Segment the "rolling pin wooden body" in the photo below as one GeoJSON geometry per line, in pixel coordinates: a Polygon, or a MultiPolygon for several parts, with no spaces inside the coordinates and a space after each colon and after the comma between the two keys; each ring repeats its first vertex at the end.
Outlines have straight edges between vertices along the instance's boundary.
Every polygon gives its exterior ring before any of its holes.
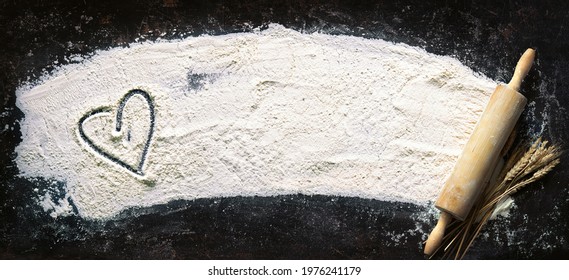
{"type": "Polygon", "coordinates": [[[488,182],[497,164],[499,155],[508,139],[525,107],[527,100],[523,95],[505,85],[498,85],[491,97],[481,117],[463,150],[435,205],[439,210],[449,213],[455,218],[461,221],[465,219],[484,187],[488,182]]]}
{"type": "Polygon", "coordinates": [[[463,150],[435,205],[441,212],[440,219],[427,240],[424,251],[426,255],[431,255],[440,245],[444,236],[445,228],[453,218],[461,221],[465,219],[490,179],[496,167],[500,155],[519,118],[525,107],[527,100],[523,95],[518,92],[521,82],[532,66],[535,55],[534,49],[529,49],[521,56],[512,79],[508,85],[498,85],[491,97],[475,128],[463,150]]]}

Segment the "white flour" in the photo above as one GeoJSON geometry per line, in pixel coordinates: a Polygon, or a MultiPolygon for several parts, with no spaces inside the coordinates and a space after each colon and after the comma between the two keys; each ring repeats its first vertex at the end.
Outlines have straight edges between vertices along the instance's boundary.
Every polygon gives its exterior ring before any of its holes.
{"type": "MultiPolygon", "coordinates": [[[[422,204],[435,199],[497,83],[473,72],[454,59],[430,54],[423,50],[405,45],[354,37],[299,33],[273,24],[269,29],[261,32],[190,38],[179,41],[135,44],[130,47],[102,51],[80,64],[64,66],[35,86],[22,86],[17,93],[17,105],[26,114],[21,126],[23,140],[17,148],[17,164],[23,176],[51,178],[66,183],[67,193],[82,217],[97,219],[109,218],[128,207],[154,205],[176,199],[229,196],[265,196],[297,193],[351,196],[422,204]],[[141,94],[134,94],[123,103],[121,132],[115,131],[116,115],[124,97],[135,88],[150,94],[149,101],[141,94]],[[152,124],[149,103],[154,105],[155,120],[152,124]]],[[[72,207],[39,197],[47,211],[51,204],[53,217],[72,207]]]]}

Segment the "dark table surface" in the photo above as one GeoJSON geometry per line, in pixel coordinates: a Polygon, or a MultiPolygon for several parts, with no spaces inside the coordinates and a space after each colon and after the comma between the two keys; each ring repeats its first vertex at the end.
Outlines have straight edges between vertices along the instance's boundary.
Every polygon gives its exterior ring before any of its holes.
{"type": "MultiPolygon", "coordinates": [[[[422,259],[422,243],[436,220],[431,207],[356,198],[294,195],[271,197],[240,197],[178,201],[146,208],[129,209],[111,221],[89,221],[76,216],[53,219],[35,202],[33,188],[47,188],[44,179],[31,180],[18,177],[14,148],[20,140],[19,122],[24,116],[15,106],[15,88],[23,81],[36,78],[54,69],[54,63],[72,55],[89,55],[95,50],[127,45],[142,37],[146,40],[180,38],[205,34],[222,34],[247,31],[276,23],[307,33],[316,32],[378,38],[420,47],[432,53],[455,57],[467,66],[497,81],[508,82],[519,55],[528,47],[535,47],[538,53],[537,61],[522,88],[532,105],[522,116],[519,129],[523,138],[538,134],[563,147],[567,146],[569,131],[567,121],[569,58],[569,4],[565,1],[443,1],[387,1],[229,0],[194,1],[172,0],[82,1],[60,0],[52,1],[2,0],[0,6],[0,128],[10,128],[0,132],[0,258],[17,259],[172,259],[422,259]]],[[[563,155],[561,164],[543,180],[515,194],[516,206],[509,218],[496,220],[488,225],[466,257],[474,259],[569,259],[569,189],[567,185],[569,157],[563,155]]]]}

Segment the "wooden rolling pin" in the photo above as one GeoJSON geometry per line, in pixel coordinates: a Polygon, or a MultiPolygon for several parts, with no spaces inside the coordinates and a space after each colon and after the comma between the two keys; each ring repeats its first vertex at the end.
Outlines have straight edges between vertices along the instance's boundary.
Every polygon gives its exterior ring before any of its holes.
{"type": "Polygon", "coordinates": [[[435,205],[441,212],[440,219],[427,240],[424,249],[425,255],[432,255],[440,245],[444,236],[445,229],[453,218],[463,221],[467,216],[483,189],[488,183],[498,161],[499,156],[515,126],[527,102],[526,98],[518,92],[522,81],[530,70],[535,57],[534,49],[527,49],[517,64],[514,74],[508,85],[498,85],[491,97],[482,115],[462,152],[435,205]]]}

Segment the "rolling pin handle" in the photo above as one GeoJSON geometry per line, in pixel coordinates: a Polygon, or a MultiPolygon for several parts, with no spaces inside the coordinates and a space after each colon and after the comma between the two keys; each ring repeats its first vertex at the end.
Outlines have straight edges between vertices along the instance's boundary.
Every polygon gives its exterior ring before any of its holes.
{"type": "Polygon", "coordinates": [[[521,57],[518,62],[511,80],[507,86],[516,91],[519,91],[522,81],[526,76],[530,70],[533,64],[535,57],[535,50],[531,48],[528,48],[521,57]]]}
{"type": "Polygon", "coordinates": [[[443,211],[441,214],[439,219],[435,227],[432,231],[427,240],[425,244],[424,253],[425,255],[430,256],[435,253],[435,252],[440,246],[442,242],[445,232],[447,226],[452,220],[452,215],[448,213],[443,211]]]}

